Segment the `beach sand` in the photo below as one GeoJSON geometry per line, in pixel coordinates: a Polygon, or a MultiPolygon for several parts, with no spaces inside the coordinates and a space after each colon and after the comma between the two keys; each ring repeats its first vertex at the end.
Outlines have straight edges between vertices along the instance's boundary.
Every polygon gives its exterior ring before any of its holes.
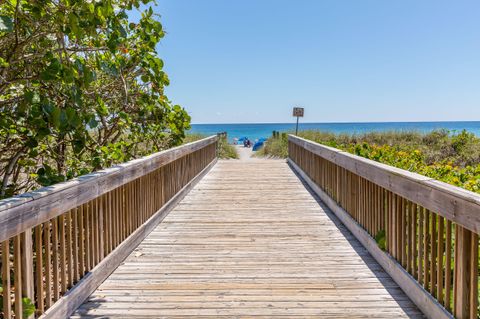
{"type": "Polygon", "coordinates": [[[253,153],[252,148],[248,148],[243,146],[244,145],[235,145],[236,149],[239,156],[239,160],[244,161],[257,160],[257,158],[253,157],[252,158],[254,151],[253,153]]]}

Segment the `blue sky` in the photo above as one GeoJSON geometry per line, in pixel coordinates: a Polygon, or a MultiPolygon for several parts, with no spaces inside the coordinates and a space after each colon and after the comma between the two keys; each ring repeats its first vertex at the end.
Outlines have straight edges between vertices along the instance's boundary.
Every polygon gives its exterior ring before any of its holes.
{"type": "Polygon", "coordinates": [[[291,108],[296,105],[305,107],[305,122],[343,122],[480,120],[480,1],[404,0],[400,1],[370,0],[299,0],[295,1],[273,0],[159,0],[154,10],[160,15],[167,35],[157,49],[172,83],[166,93],[172,101],[185,107],[191,114],[193,123],[238,123],[291,122],[291,108]]]}

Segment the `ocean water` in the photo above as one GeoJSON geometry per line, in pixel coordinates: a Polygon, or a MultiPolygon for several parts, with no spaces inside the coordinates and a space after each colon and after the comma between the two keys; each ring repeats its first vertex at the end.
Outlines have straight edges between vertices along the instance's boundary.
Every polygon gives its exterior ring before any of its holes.
{"type": "MultiPolygon", "coordinates": [[[[452,131],[459,132],[464,129],[480,136],[480,121],[453,121],[451,122],[397,122],[343,123],[299,123],[299,130],[308,130],[312,129],[317,130],[328,131],[336,133],[362,133],[376,131],[388,131],[415,130],[423,132],[427,132],[438,129],[447,129],[452,131]]],[[[289,132],[294,132],[295,128],[295,123],[257,123],[253,124],[192,124],[191,133],[198,133],[206,135],[210,135],[222,132],[226,132],[230,142],[235,138],[247,137],[252,141],[262,137],[267,138],[271,136],[272,131],[289,132]]]]}

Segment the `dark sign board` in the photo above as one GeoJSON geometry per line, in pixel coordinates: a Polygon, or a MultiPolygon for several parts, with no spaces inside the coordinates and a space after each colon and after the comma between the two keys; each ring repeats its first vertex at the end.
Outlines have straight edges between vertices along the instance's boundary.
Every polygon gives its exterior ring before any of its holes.
{"type": "Polygon", "coordinates": [[[298,107],[294,107],[293,110],[293,116],[298,117],[303,117],[304,115],[304,108],[298,107]]]}

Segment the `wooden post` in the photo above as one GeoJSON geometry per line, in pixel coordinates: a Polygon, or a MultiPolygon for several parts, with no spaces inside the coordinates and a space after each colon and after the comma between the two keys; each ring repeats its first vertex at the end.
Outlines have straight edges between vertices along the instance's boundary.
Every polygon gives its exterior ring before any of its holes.
{"type": "Polygon", "coordinates": [[[105,212],[104,207],[104,203],[106,199],[106,196],[104,195],[97,201],[99,212],[99,242],[100,240],[99,247],[99,253],[100,257],[99,261],[103,260],[106,254],[105,249],[105,233],[106,235],[104,216],[105,212]]]}
{"type": "Polygon", "coordinates": [[[10,284],[11,286],[10,261],[10,241],[6,240],[1,243],[2,247],[2,267],[1,271],[2,275],[3,301],[3,306],[2,304],[3,312],[3,318],[7,319],[12,317],[11,310],[11,289],[10,284]]]}
{"type": "Polygon", "coordinates": [[[472,251],[478,247],[478,237],[476,236],[470,231],[456,224],[457,231],[457,235],[455,248],[456,252],[455,269],[455,284],[456,286],[454,299],[455,303],[454,313],[455,317],[460,319],[469,318],[471,314],[476,314],[477,303],[476,300],[478,297],[478,284],[477,280],[472,280],[472,273],[477,273],[477,267],[478,261],[471,258],[477,254],[472,254],[472,251]]]}
{"type": "MultiPolygon", "coordinates": [[[[22,293],[23,297],[27,297],[33,302],[35,301],[34,296],[34,283],[33,260],[33,250],[32,229],[30,228],[21,234],[21,257],[22,285],[22,293]]],[[[33,315],[27,318],[32,318],[35,316],[33,315]]]]}
{"type": "Polygon", "coordinates": [[[297,116],[296,119],[296,128],[295,135],[298,136],[298,128],[299,120],[299,116],[297,116]]]}
{"type": "Polygon", "coordinates": [[[13,240],[13,254],[14,282],[15,290],[14,292],[15,300],[14,304],[15,318],[21,318],[23,313],[22,294],[22,266],[21,261],[22,263],[21,250],[21,235],[16,235],[13,240]]]}

